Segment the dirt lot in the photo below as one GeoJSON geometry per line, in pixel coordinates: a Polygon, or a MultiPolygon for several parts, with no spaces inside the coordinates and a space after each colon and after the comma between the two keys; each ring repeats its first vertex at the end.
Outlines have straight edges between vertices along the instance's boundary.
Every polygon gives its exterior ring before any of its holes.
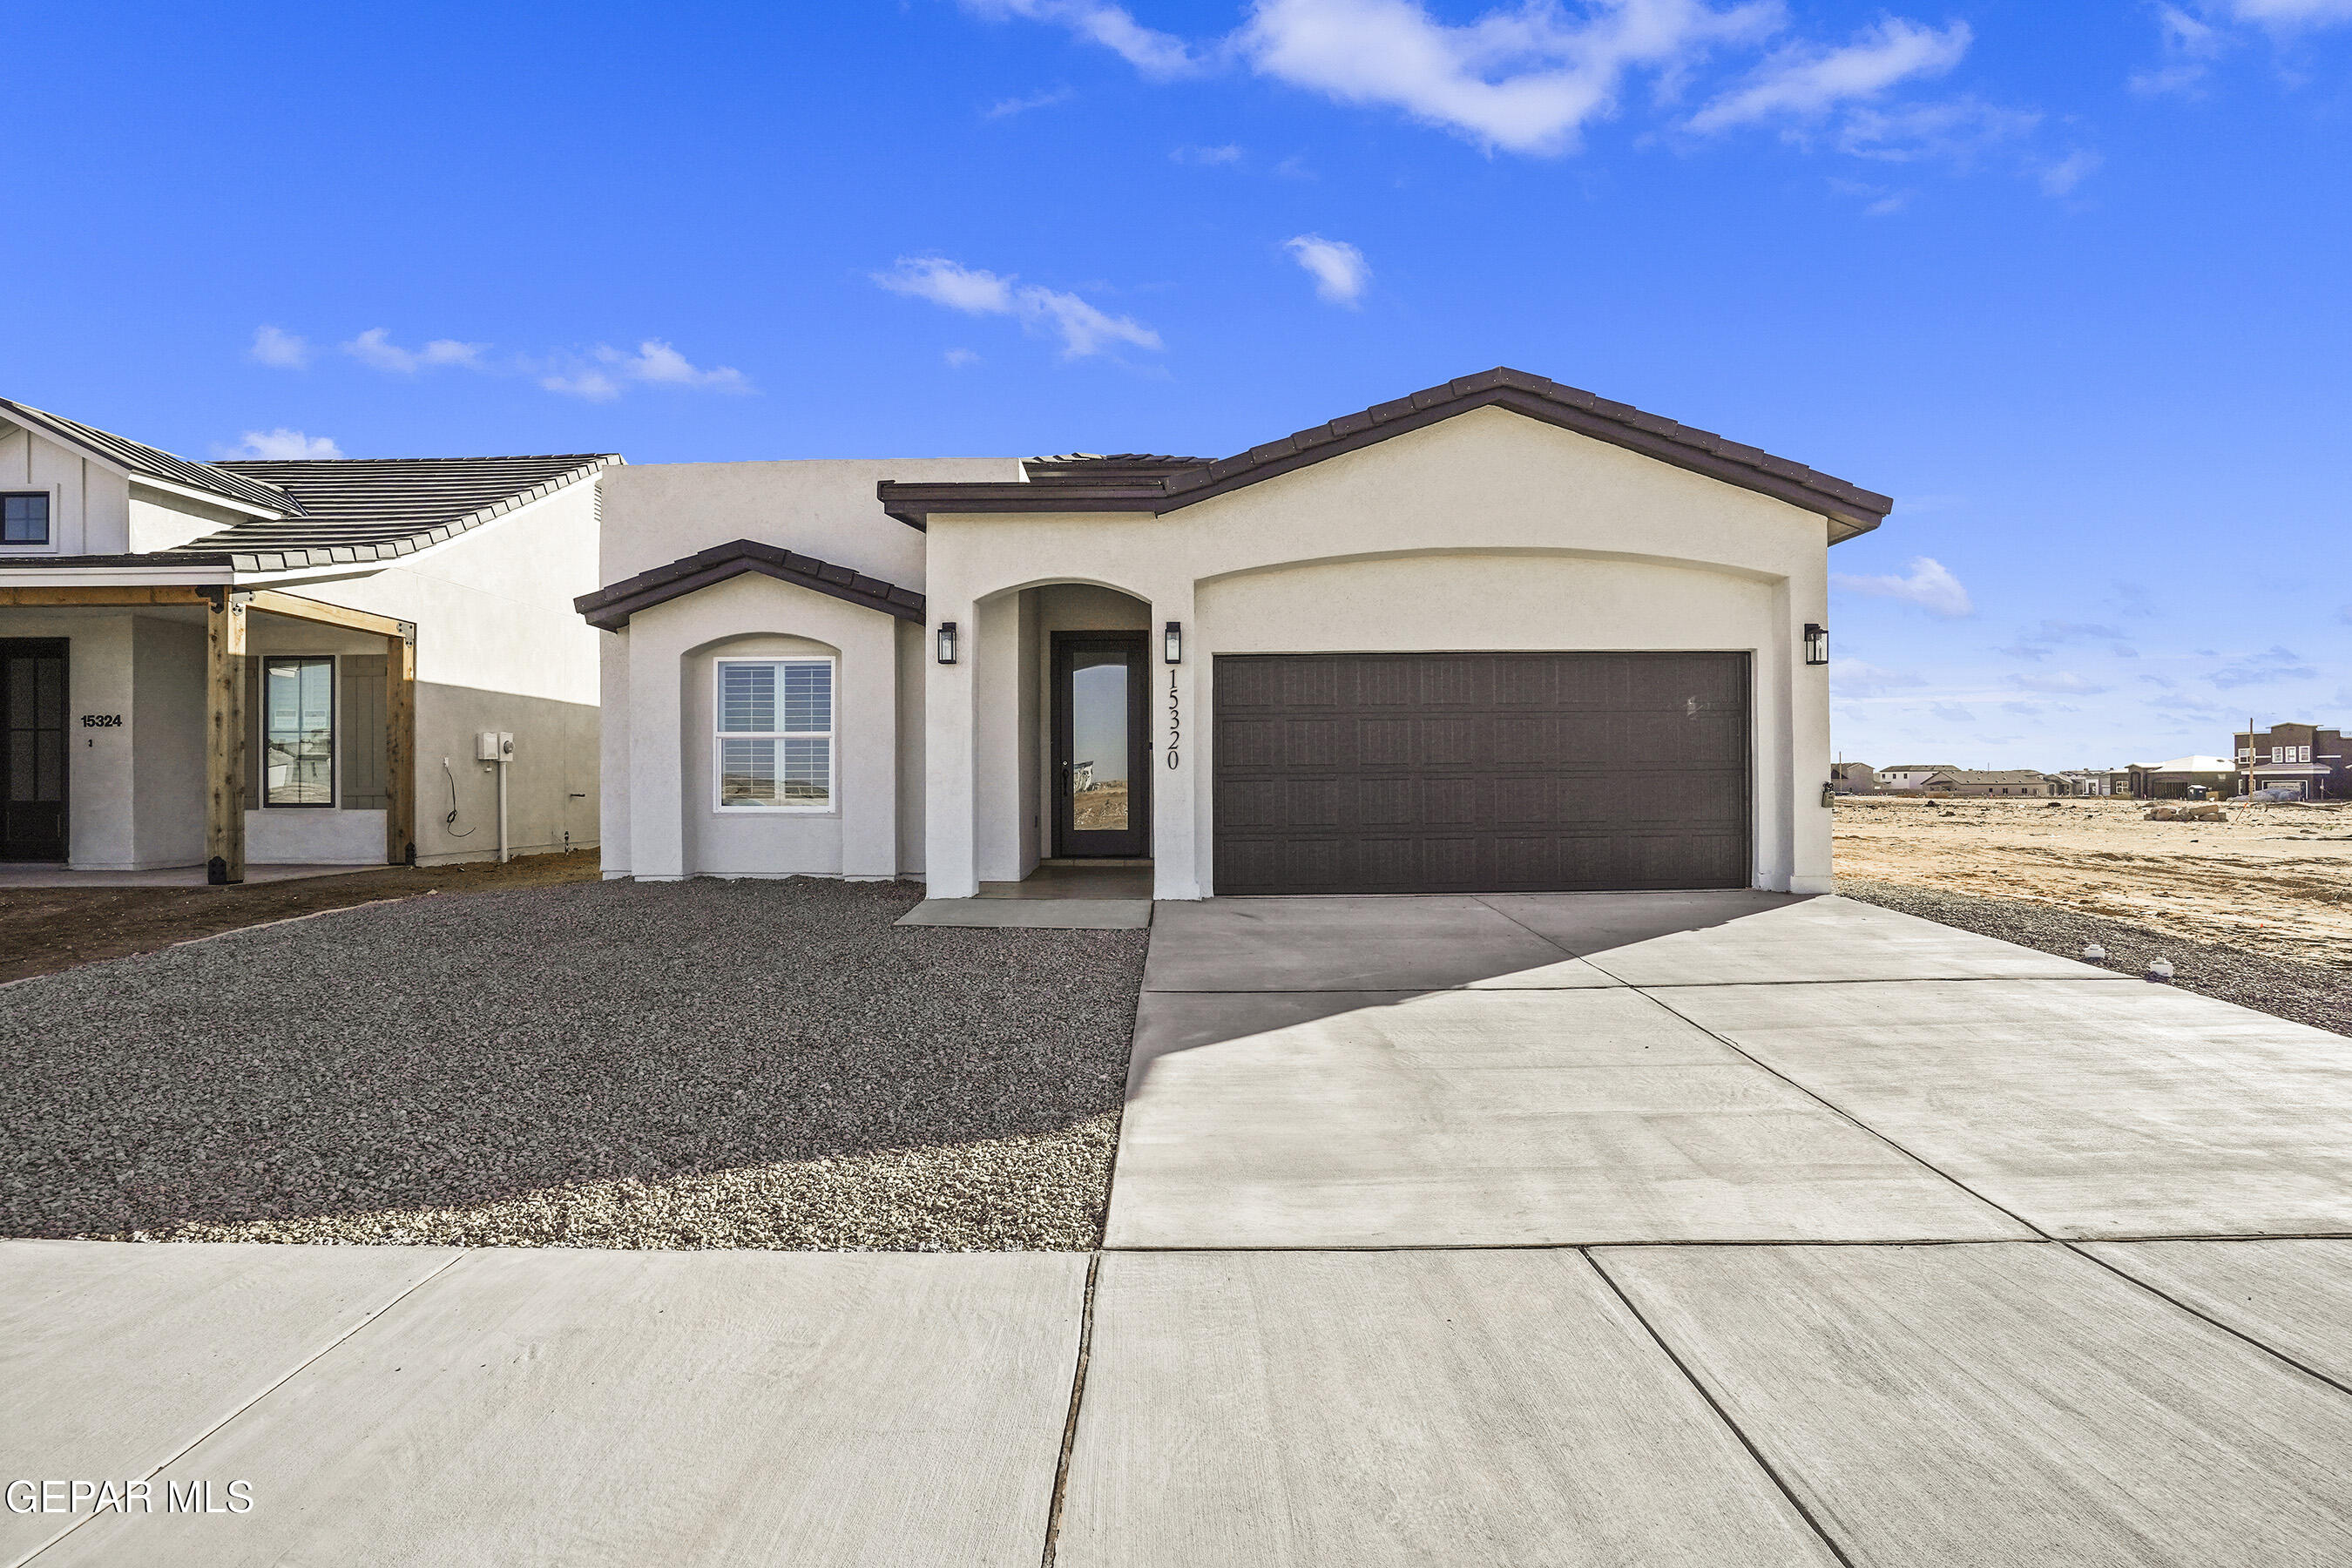
{"type": "Polygon", "coordinates": [[[502,866],[490,862],[429,868],[388,867],[339,876],[231,887],[0,889],[0,984],[88,963],[158,951],[176,942],[316,912],[395,899],[542,886],[598,879],[597,850],[525,857],[502,866]]]}
{"type": "Polygon", "coordinates": [[[2126,801],[1924,800],[1855,796],[1837,803],[1834,844],[1838,876],[2001,900],[2044,903],[2301,963],[2352,971],[2352,806],[2228,806],[2228,823],[2147,822],[2142,805],[2126,801]]]}

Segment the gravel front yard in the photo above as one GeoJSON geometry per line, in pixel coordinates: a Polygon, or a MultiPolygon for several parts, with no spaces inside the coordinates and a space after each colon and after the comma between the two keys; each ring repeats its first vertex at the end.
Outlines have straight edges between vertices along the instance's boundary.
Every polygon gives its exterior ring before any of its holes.
{"type": "Polygon", "coordinates": [[[2086,944],[2096,943],[2106,950],[2106,967],[2142,974],[2149,959],[2162,955],[2175,965],[2174,984],[2187,990],[2340,1034],[2352,1035],[2352,971],[2262,954],[2037,901],[1993,899],[1841,876],[1838,890],[1845,896],[2051,953],[2079,959],[2086,944]]]}
{"type": "Polygon", "coordinates": [[[898,928],[889,923],[921,898],[918,886],[801,879],[775,882],[593,883],[408,901],[284,924],[26,981],[0,994],[0,1235],[66,1237],[638,1247],[1087,1249],[1099,1240],[1147,932],[898,928]]]}

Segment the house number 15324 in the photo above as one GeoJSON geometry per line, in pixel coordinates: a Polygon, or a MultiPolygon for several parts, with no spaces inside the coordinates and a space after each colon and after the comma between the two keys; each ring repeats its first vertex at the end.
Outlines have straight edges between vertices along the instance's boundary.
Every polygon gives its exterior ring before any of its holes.
{"type": "Polygon", "coordinates": [[[1169,734],[1165,766],[1171,771],[1179,766],[1181,734],[1181,714],[1176,671],[1171,667],[1168,698],[1169,734]]]}

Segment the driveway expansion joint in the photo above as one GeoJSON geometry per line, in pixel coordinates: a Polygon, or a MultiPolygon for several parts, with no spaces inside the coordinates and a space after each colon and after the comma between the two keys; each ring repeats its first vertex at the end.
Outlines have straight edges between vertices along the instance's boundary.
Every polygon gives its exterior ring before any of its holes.
{"type": "Polygon", "coordinates": [[[1829,1552],[1846,1568],[1856,1568],[1853,1559],[1797,1493],[1790,1483],[1767,1458],[1754,1441],[1589,1248],[1578,1248],[1588,1263],[1679,1373],[1698,1394],[1747,1452],[1753,1463],[1767,1476],[1829,1552]]]}
{"type": "MultiPolygon", "coordinates": [[[[281,1387],[363,1331],[427,1285],[440,1279],[473,1255],[471,1250],[459,1250],[439,1266],[420,1276],[302,1361],[269,1383],[175,1451],[150,1468],[140,1479],[151,1481],[249,1412],[281,1387]]],[[[97,1510],[77,1516],[64,1529],[10,1564],[7,1568],[24,1568],[69,1537],[78,1529],[99,1519],[97,1510]]]]}

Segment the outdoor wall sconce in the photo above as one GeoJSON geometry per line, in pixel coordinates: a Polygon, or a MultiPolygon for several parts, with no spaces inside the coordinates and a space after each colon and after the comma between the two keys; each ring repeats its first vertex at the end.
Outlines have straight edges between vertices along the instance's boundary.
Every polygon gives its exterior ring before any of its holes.
{"type": "Polygon", "coordinates": [[[937,634],[937,662],[942,665],[953,665],[957,663],[957,625],[952,622],[944,622],[940,625],[937,634]]]}
{"type": "Polygon", "coordinates": [[[1826,666],[1829,662],[1828,634],[1826,626],[1809,623],[1804,626],[1805,663],[1810,666],[1826,666]]]}
{"type": "Polygon", "coordinates": [[[1165,663],[1172,666],[1181,663],[1182,648],[1182,627],[1180,622],[1171,621],[1166,623],[1164,630],[1163,652],[1165,663]]]}

